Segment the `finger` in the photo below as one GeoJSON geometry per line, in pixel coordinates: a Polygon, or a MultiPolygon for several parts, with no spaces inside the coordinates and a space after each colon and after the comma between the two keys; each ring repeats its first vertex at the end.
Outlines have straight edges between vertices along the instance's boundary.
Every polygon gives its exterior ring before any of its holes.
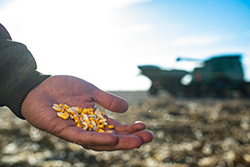
{"type": "Polygon", "coordinates": [[[126,127],[126,131],[131,132],[132,133],[138,131],[143,130],[147,127],[146,126],[143,122],[139,121],[136,122],[126,127]]]}
{"type": "Polygon", "coordinates": [[[106,145],[100,146],[96,146],[88,145],[88,148],[98,151],[104,151],[121,150],[129,150],[139,148],[143,143],[143,142],[140,137],[139,137],[135,135],[122,135],[117,137],[120,139],[118,139],[118,143],[116,145],[110,146],[104,146],[106,145]]]}
{"type": "Polygon", "coordinates": [[[128,132],[132,133],[138,131],[143,130],[147,127],[146,126],[143,122],[138,122],[134,123],[130,125],[122,124],[124,125],[116,126],[115,129],[116,131],[121,132],[128,132]]]}
{"type": "Polygon", "coordinates": [[[105,116],[109,125],[114,125],[116,127],[121,125],[122,124],[118,121],[107,116],[105,116]]]}
{"type": "Polygon", "coordinates": [[[101,91],[101,90],[97,88],[93,93],[94,97],[95,97],[94,102],[95,102],[105,108],[109,110],[114,112],[121,113],[126,112],[128,108],[128,104],[126,100],[122,98],[115,95],[111,94],[107,92],[101,91]]]}
{"type": "Polygon", "coordinates": [[[151,131],[143,130],[142,131],[138,131],[132,134],[135,135],[139,136],[144,143],[147,143],[152,141],[153,139],[153,133],[151,131]]]}
{"type": "Polygon", "coordinates": [[[91,145],[95,146],[102,145],[116,145],[118,141],[118,139],[116,135],[115,134],[107,133],[101,133],[86,131],[80,128],[73,126],[66,128],[60,133],[59,137],[63,138],[64,139],[75,143],[81,145],[91,145]]]}

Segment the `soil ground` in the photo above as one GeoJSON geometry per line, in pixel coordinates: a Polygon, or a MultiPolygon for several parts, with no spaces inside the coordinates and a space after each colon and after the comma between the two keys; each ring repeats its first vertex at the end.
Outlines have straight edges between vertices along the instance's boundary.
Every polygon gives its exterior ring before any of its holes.
{"type": "Polygon", "coordinates": [[[126,151],[98,152],[86,150],[75,144],[67,142],[35,128],[26,121],[16,117],[5,107],[0,108],[0,167],[7,167],[11,166],[15,167],[22,166],[28,167],[30,166],[63,167],[161,167],[208,167],[212,166],[221,167],[245,167],[250,166],[250,103],[249,99],[240,99],[184,98],[173,98],[163,91],[157,96],[151,96],[144,92],[111,92],[124,98],[129,102],[130,106],[129,110],[123,114],[116,114],[109,111],[105,111],[106,114],[118,120],[123,123],[132,123],[138,120],[145,122],[148,130],[154,132],[154,138],[152,142],[144,145],[139,149],[126,151]]]}

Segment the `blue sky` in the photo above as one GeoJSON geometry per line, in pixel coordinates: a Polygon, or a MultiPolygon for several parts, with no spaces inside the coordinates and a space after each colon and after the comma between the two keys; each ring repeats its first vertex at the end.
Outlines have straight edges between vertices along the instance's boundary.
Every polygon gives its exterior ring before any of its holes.
{"type": "Polygon", "coordinates": [[[62,74],[73,75],[84,79],[92,83],[105,90],[147,90],[151,83],[147,78],[139,75],[139,71],[136,65],[151,64],[158,65],[165,68],[177,68],[181,69],[192,70],[197,64],[190,62],[175,62],[176,58],[180,56],[202,59],[206,59],[214,55],[240,53],[243,55],[243,64],[246,70],[246,79],[250,81],[250,1],[232,0],[139,0],[95,0],[91,1],[83,0],[14,0],[0,1],[0,19],[2,24],[8,29],[12,36],[13,40],[21,42],[27,45],[37,61],[38,66],[38,70],[46,74],[62,74]]]}

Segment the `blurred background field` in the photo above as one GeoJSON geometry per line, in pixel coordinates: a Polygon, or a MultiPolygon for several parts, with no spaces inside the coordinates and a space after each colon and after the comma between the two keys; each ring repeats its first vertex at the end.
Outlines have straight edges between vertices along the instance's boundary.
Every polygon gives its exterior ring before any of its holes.
{"type": "Polygon", "coordinates": [[[129,110],[123,114],[116,114],[109,111],[105,111],[107,115],[116,119],[123,123],[132,123],[138,120],[145,122],[148,130],[151,130],[155,136],[152,142],[142,146],[140,149],[127,151],[100,152],[96,152],[89,150],[85,150],[79,146],[59,139],[35,128],[25,121],[18,119],[6,108],[0,108],[1,112],[0,119],[0,167],[32,166],[85,167],[168,167],[204,167],[208,166],[227,167],[246,167],[250,165],[250,130],[249,122],[250,106],[249,99],[236,99],[184,98],[173,98],[163,91],[157,96],[150,96],[145,92],[112,92],[127,99],[130,105],[129,110]]]}

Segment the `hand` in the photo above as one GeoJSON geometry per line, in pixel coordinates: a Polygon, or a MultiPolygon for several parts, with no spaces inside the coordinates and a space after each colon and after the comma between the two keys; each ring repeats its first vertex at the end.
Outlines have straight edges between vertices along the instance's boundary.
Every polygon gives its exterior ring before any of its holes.
{"type": "Polygon", "coordinates": [[[128,108],[127,102],[121,98],[103,91],[91,84],[81,79],[71,76],[53,76],[43,81],[42,83],[30,91],[23,102],[21,110],[23,116],[34,126],[51,134],[68,141],[76,143],[80,145],[86,145],[91,149],[99,151],[124,150],[138,148],[143,144],[149,142],[154,138],[151,132],[145,130],[145,124],[141,122],[137,122],[130,125],[122,124],[115,120],[108,117],[108,123],[114,125],[115,125],[114,133],[99,133],[90,131],[86,131],[76,126],[72,119],[64,120],[58,117],[56,113],[52,108],[53,103],[63,103],[72,106],[77,106],[83,108],[87,108],[94,107],[96,103],[109,110],[114,112],[121,113],[125,112],[128,108]]]}

